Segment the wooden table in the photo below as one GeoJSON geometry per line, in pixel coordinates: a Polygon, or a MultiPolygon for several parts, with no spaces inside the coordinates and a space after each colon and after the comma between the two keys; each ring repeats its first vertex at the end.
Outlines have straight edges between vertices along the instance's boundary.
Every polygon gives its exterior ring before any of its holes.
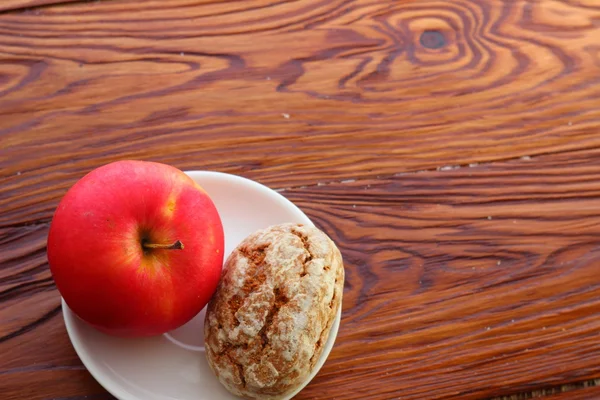
{"type": "Polygon", "coordinates": [[[274,188],[301,207],[341,247],[347,270],[341,330],[329,361],[298,399],[523,399],[542,395],[549,399],[600,399],[600,301],[600,3],[596,0],[454,0],[450,1],[348,0],[146,0],[2,0],[0,9],[0,398],[5,399],[111,399],[82,366],[67,337],[56,290],[48,270],[45,243],[53,211],[65,191],[90,169],[118,159],[143,159],[168,163],[185,170],[208,169],[243,175],[274,188]]]}

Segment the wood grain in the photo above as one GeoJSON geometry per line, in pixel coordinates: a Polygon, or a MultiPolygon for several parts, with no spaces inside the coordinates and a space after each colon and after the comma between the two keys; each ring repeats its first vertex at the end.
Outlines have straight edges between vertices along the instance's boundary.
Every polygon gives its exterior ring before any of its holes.
{"type": "Polygon", "coordinates": [[[299,205],[342,249],[347,269],[343,320],[338,340],[326,366],[298,399],[435,399],[532,398],[541,394],[558,398],[597,398],[599,389],[574,385],[600,378],[600,287],[598,239],[600,232],[600,50],[600,5],[596,0],[540,1],[458,0],[454,1],[318,0],[289,1],[123,0],[89,2],[5,0],[0,9],[0,71],[0,355],[0,394],[11,399],[111,399],[82,367],[66,336],[59,299],[46,264],[45,243],[52,213],[63,193],[81,176],[98,165],[124,158],[156,160],[185,169],[211,169],[239,174],[268,184],[299,205]]]}
{"type": "Polygon", "coordinates": [[[0,381],[0,386],[4,400],[40,400],[57,399],[74,400],[78,399],[85,400],[114,400],[91,376],[88,372],[83,369],[77,367],[52,370],[44,369],[10,373],[9,379],[0,381]],[[33,382],[33,384],[22,384],[25,382],[33,382]],[[86,392],[85,396],[81,394],[86,392]],[[56,384],[60,381],[60,385],[56,384]]]}
{"type": "Polygon", "coordinates": [[[9,11],[14,12],[30,12],[34,13],[39,12],[39,6],[50,6],[55,5],[72,3],[76,2],[97,1],[95,0],[3,0],[0,4],[0,12],[5,12],[9,11]]]}
{"type": "Polygon", "coordinates": [[[387,176],[402,172],[599,147],[600,50],[598,46],[600,6],[592,1],[415,1],[393,2],[379,0],[285,1],[248,0],[223,2],[182,0],[138,2],[116,0],[40,8],[36,13],[7,13],[0,16],[0,182],[2,186],[0,227],[48,219],[62,193],[90,168],[116,159],[141,158],[167,162],[184,169],[210,169],[242,174],[279,188],[341,180],[387,176]],[[37,149],[44,148],[41,160],[37,149]]]}

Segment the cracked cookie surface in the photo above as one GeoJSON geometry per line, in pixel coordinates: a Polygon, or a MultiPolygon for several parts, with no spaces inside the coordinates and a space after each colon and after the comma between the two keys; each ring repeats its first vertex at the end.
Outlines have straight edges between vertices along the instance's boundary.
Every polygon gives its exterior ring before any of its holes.
{"type": "Polygon", "coordinates": [[[293,391],[307,379],[321,354],[342,299],[344,279],[344,269],[341,254],[331,239],[317,228],[295,224],[280,224],[254,233],[241,242],[227,259],[219,287],[208,305],[205,321],[205,339],[207,359],[213,371],[224,386],[235,395],[250,399],[278,399],[293,391]]]}

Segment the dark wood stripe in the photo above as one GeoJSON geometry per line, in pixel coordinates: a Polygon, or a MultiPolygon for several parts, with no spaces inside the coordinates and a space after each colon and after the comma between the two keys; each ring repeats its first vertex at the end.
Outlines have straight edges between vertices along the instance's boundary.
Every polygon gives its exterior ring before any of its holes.
{"type": "Polygon", "coordinates": [[[16,330],[0,337],[0,343],[2,343],[23,334],[31,331],[42,325],[46,322],[60,313],[62,307],[57,306],[33,322],[23,326],[16,330]]]}
{"type": "Polygon", "coordinates": [[[96,0],[3,0],[0,4],[0,12],[10,12],[14,13],[19,12],[33,12],[36,8],[70,4],[77,3],[88,3],[96,0]]]}

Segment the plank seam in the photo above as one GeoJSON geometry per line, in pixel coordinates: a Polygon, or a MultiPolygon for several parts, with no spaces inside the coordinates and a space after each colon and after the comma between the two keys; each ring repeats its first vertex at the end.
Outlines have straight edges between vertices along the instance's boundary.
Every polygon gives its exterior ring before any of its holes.
{"type": "MultiPolygon", "coordinates": [[[[340,184],[351,183],[375,179],[390,179],[396,177],[429,172],[442,172],[465,168],[485,167],[505,162],[524,161],[530,161],[534,158],[530,156],[522,156],[495,160],[482,163],[469,163],[443,166],[427,169],[402,172],[398,173],[363,177],[359,179],[347,179],[335,180],[324,182],[318,182],[314,184],[294,186],[274,189],[276,191],[281,193],[286,191],[298,189],[304,189],[314,187],[320,187],[335,184],[340,184]]],[[[550,153],[547,155],[561,154],[558,152],[554,153],[550,153]]],[[[543,156],[547,154],[539,154],[543,156]]]]}
{"type": "Polygon", "coordinates": [[[550,397],[559,394],[578,391],[586,388],[600,386],[600,378],[592,379],[581,381],[555,386],[550,386],[526,392],[522,392],[510,395],[499,396],[487,399],[490,400],[526,400],[536,398],[550,397]]]}

